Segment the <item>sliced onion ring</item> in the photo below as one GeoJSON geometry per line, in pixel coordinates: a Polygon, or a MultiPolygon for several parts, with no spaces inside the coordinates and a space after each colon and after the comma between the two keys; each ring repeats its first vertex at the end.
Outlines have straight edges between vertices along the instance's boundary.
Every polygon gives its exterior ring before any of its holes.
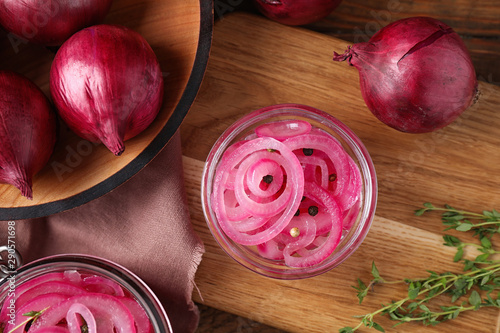
{"type": "Polygon", "coordinates": [[[331,228],[323,243],[317,247],[311,250],[308,250],[303,248],[297,251],[300,256],[285,256],[285,263],[291,267],[310,267],[322,262],[328,258],[333,252],[339,243],[342,233],[342,213],[336,201],[330,193],[315,183],[305,183],[304,195],[318,202],[321,206],[325,207],[326,212],[330,214],[332,221],[331,228]]]}
{"type": "Polygon", "coordinates": [[[226,156],[219,166],[215,175],[213,189],[213,209],[216,215],[220,225],[226,235],[234,241],[244,245],[255,245],[263,243],[274,237],[282,231],[298,208],[302,197],[304,180],[301,166],[298,160],[291,150],[287,148],[284,144],[272,138],[257,138],[238,146],[231,154],[226,156]],[[225,186],[230,170],[237,168],[240,163],[248,156],[254,153],[268,149],[273,150],[283,158],[282,166],[287,177],[285,188],[282,195],[289,198],[280,217],[271,225],[267,228],[251,235],[238,231],[233,224],[228,218],[224,201],[224,194],[225,186]]]}
{"type": "Polygon", "coordinates": [[[255,129],[255,133],[260,137],[270,137],[282,141],[288,138],[299,135],[306,134],[310,132],[312,127],[310,123],[306,121],[300,120],[283,120],[264,124],[259,126],[255,129]]]}

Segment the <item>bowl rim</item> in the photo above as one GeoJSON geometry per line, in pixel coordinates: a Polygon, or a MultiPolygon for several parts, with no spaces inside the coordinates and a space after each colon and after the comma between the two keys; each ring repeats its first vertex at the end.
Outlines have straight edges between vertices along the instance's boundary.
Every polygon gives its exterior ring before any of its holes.
{"type": "MultiPolygon", "coordinates": [[[[169,318],[160,300],[146,282],[135,273],[126,267],[108,259],[94,255],[75,253],[69,253],[67,254],[57,254],[44,257],[37,259],[23,265],[16,269],[13,275],[16,281],[37,270],[44,269],[63,269],[64,265],[82,265],[84,269],[95,271],[98,275],[103,271],[122,280],[128,285],[134,288],[134,290],[142,299],[147,306],[153,309],[152,314],[156,322],[165,326],[160,328],[160,333],[168,333],[173,332],[172,326],[169,318]]],[[[9,283],[9,276],[0,280],[0,287],[9,283]]]]}
{"type": "Polygon", "coordinates": [[[206,159],[202,175],[201,186],[201,199],[203,212],[209,231],[220,248],[234,261],[253,272],[266,277],[281,280],[295,280],[313,277],[325,273],[341,264],[357,250],[368,234],[374,219],[378,198],[378,181],[374,163],[365,145],[353,130],[338,118],[327,112],[308,105],[293,103],[282,103],[255,109],[244,115],[224,130],[214,144],[206,159]],[[297,110],[308,114],[312,117],[324,117],[326,121],[333,123],[344,140],[349,138],[349,148],[353,144],[362,156],[366,165],[362,166],[364,173],[368,172],[369,178],[369,192],[365,192],[363,202],[369,204],[370,208],[361,210],[366,222],[355,230],[356,237],[349,242],[349,247],[342,251],[334,264],[325,266],[321,265],[312,272],[308,272],[307,268],[298,269],[294,272],[288,273],[284,270],[274,269],[267,269],[251,260],[237,258],[238,254],[231,251],[231,245],[221,244],[221,239],[232,241],[221,229],[222,235],[218,235],[213,229],[209,211],[207,207],[208,203],[205,197],[208,192],[208,183],[207,176],[211,169],[209,164],[219,160],[220,150],[224,143],[232,141],[238,134],[232,134],[253,119],[261,120],[270,111],[274,117],[287,110],[297,110]]]}
{"type": "Polygon", "coordinates": [[[52,202],[29,206],[5,208],[0,208],[0,220],[15,220],[45,217],[83,205],[106,194],[124,183],[145,167],[168,143],[177,131],[192,105],[201,85],[207,66],[212,44],[214,19],[213,10],[213,0],[199,0],[200,8],[200,24],[198,42],[194,63],[185,89],[171,116],[158,134],[143,151],[120,170],[108,178],[86,190],[67,198],[52,202]]]}

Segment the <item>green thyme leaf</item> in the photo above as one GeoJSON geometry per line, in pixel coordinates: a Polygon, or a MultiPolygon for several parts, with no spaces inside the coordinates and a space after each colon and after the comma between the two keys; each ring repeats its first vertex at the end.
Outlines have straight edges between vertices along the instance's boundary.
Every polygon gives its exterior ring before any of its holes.
{"type": "Polygon", "coordinates": [[[399,283],[408,285],[408,291],[406,296],[398,300],[392,300],[390,304],[382,304],[380,308],[371,313],[355,317],[360,319],[359,325],[353,328],[347,327],[340,329],[338,333],[353,333],[363,326],[384,332],[383,328],[373,320],[376,315],[385,315],[396,322],[395,326],[410,322],[419,322],[423,325],[436,325],[444,321],[456,319],[463,312],[488,307],[500,308],[500,261],[495,254],[500,254],[495,248],[492,236],[500,232],[500,213],[496,210],[485,210],[479,213],[458,210],[447,204],[442,207],[437,207],[429,203],[424,203],[423,207],[414,211],[416,216],[420,216],[427,212],[434,211],[440,211],[442,224],[449,230],[454,229],[461,232],[471,232],[472,237],[477,237],[477,242],[465,243],[455,236],[449,235],[443,235],[443,245],[456,248],[456,252],[453,258],[453,262],[459,262],[463,264],[463,272],[456,274],[452,272],[438,273],[430,270],[427,278],[414,279],[406,278],[396,281],[388,281],[382,278],[374,262],[372,262],[371,273],[374,279],[367,285],[359,279],[356,288],[360,303],[376,283],[399,283]],[[464,258],[466,251],[469,246],[482,253],[473,260],[464,258]],[[450,298],[445,305],[439,304],[446,295],[450,298]],[[481,298],[480,292],[485,294],[485,299],[481,298]]]}
{"type": "Polygon", "coordinates": [[[484,236],[480,238],[481,246],[482,244],[483,248],[487,249],[491,249],[492,248],[492,244],[489,238],[485,236],[484,236]]]}
{"type": "Polygon", "coordinates": [[[464,252],[464,250],[461,246],[457,251],[453,259],[454,262],[457,262],[461,260],[463,256],[464,252]]]}
{"type": "Polygon", "coordinates": [[[478,292],[474,290],[474,291],[471,292],[471,295],[470,295],[468,300],[470,305],[471,305],[477,308],[480,306],[481,302],[481,298],[478,292]]]}
{"type": "Polygon", "coordinates": [[[22,314],[23,316],[32,317],[36,317],[41,315],[43,313],[40,311],[32,311],[22,314]]]}
{"type": "Polygon", "coordinates": [[[413,282],[412,282],[409,287],[408,294],[408,298],[412,300],[416,299],[418,296],[420,289],[419,287],[414,285],[413,282]]]}
{"type": "Polygon", "coordinates": [[[380,275],[378,270],[376,266],[374,261],[373,260],[372,265],[371,273],[374,278],[378,280],[379,278],[380,280],[380,275]]]}
{"type": "Polygon", "coordinates": [[[373,328],[374,328],[378,331],[382,332],[386,332],[385,331],[382,326],[375,322],[373,322],[373,328]]]}
{"type": "Polygon", "coordinates": [[[462,223],[455,228],[458,232],[459,231],[465,232],[471,230],[473,226],[473,224],[469,222],[464,222],[466,223],[462,223]]]}

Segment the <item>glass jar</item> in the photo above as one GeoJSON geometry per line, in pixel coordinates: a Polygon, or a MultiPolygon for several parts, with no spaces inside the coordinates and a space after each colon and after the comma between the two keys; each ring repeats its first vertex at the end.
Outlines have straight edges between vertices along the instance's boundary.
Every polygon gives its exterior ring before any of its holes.
{"type": "Polygon", "coordinates": [[[377,180],[374,166],[368,151],[354,132],[336,118],[327,113],[308,106],[295,104],[283,104],[269,106],[252,112],[234,123],[222,134],[213,146],[207,158],[202,177],[202,206],[208,226],[213,236],[222,249],[233,259],[252,271],[268,277],[280,279],[296,279],[312,277],[325,272],[339,265],[351,255],[362,243],[370,228],[375,212],[377,200],[377,180]],[[214,210],[214,181],[224,153],[246,140],[251,140],[262,135],[257,134],[256,128],[267,127],[261,125],[282,122],[292,130],[298,130],[291,127],[301,127],[305,122],[309,123],[311,128],[319,134],[328,136],[340,144],[359,170],[362,184],[358,204],[358,210],[352,215],[349,230],[343,230],[340,240],[335,249],[327,258],[316,264],[306,267],[290,267],[281,260],[262,256],[255,246],[244,245],[234,241],[234,237],[229,237],[219,222],[217,214],[214,210]]]}
{"type": "MultiPolygon", "coordinates": [[[[65,254],[50,256],[34,261],[22,266],[16,270],[12,270],[12,266],[2,265],[2,273],[0,281],[0,304],[4,303],[10,294],[16,295],[16,292],[23,284],[48,274],[54,273],[77,272],[82,275],[102,277],[115,282],[123,289],[126,297],[133,299],[138,302],[145,311],[150,321],[154,333],[171,333],[172,331],[170,323],[166,313],[158,299],[149,287],[136,275],[126,268],[108,260],[94,256],[77,254],[65,254]],[[7,267],[10,267],[10,273],[7,267]]],[[[18,295],[13,297],[17,299],[18,295]]]]}

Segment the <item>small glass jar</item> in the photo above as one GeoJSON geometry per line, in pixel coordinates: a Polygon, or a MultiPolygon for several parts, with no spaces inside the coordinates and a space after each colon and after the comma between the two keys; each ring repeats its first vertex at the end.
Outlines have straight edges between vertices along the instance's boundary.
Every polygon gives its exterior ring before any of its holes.
{"type": "Polygon", "coordinates": [[[9,294],[15,293],[17,288],[23,284],[35,278],[51,273],[76,271],[81,274],[96,276],[105,278],[115,282],[122,287],[128,297],[136,300],[147,313],[154,333],[171,333],[172,329],[167,315],[163,307],[158,299],[149,287],[136,275],[126,268],[111,261],[94,256],[77,254],[65,254],[50,256],[34,261],[22,266],[16,270],[7,273],[6,265],[2,265],[2,271],[4,276],[0,279],[0,305],[4,303],[9,294]]]}
{"type": "Polygon", "coordinates": [[[279,279],[298,279],[311,277],[325,272],[339,265],[351,255],[360,245],[369,231],[375,212],[377,200],[377,180],[374,166],[370,156],[364,145],[354,132],[341,122],[329,114],[309,106],[293,104],[281,104],[266,107],[252,112],[234,123],[221,135],[212,148],[207,158],[202,177],[202,189],[201,193],[202,205],[207,224],[213,236],[222,249],[233,259],[252,271],[268,277],[279,279]],[[354,216],[352,225],[348,230],[344,230],[340,240],[334,252],[321,262],[309,267],[290,267],[281,260],[268,259],[261,256],[254,246],[248,246],[237,243],[230,238],[221,227],[213,207],[214,178],[224,152],[235,143],[242,140],[255,137],[255,129],[264,124],[288,120],[306,121],[314,128],[330,136],[338,142],[352,159],[360,171],[362,182],[358,213],[354,216]]]}

